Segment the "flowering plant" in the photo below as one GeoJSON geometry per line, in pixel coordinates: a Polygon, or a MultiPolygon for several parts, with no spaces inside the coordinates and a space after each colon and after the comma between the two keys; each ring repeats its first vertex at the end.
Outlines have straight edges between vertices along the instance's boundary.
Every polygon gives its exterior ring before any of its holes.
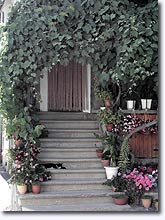
{"type": "Polygon", "coordinates": [[[24,184],[29,185],[37,181],[41,182],[44,181],[51,179],[51,177],[50,172],[45,171],[45,167],[40,164],[39,163],[37,156],[40,152],[40,148],[33,144],[31,144],[27,148],[27,145],[22,142],[22,143],[17,146],[18,145],[15,145],[8,150],[9,164],[9,173],[11,177],[8,181],[8,183],[20,185],[24,184]]]}
{"type": "MultiPolygon", "coordinates": [[[[136,128],[140,126],[148,123],[152,121],[153,120],[146,120],[140,119],[135,115],[122,115],[121,114],[119,123],[116,123],[114,126],[113,130],[114,132],[118,132],[118,134],[121,130],[123,134],[129,133],[135,129],[136,128]]],[[[157,133],[158,131],[158,126],[156,125],[151,126],[146,128],[141,129],[141,132],[144,133],[150,132],[153,133],[157,133]]]]}
{"type": "Polygon", "coordinates": [[[134,115],[121,115],[120,118],[120,122],[115,124],[114,128],[114,132],[118,132],[122,131],[124,133],[129,133],[135,129],[137,127],[141,125],[141,120],[134,115]]]}
{"type": "MultiPolygon", "coordinates": [[[[156,124],[154,125],[153,125],[149,127],[141,129],[141,132],[144,133],[154,133],[154,134],[158,132],[158,125],[156,124]]],[[[151,122],[153,121],[151,120],[141,120],[141,125],[151,122]]]]}
{"type": "Polygon", "coordinates": [[[156,169],[154,170],[149,167],[150,168],[143,167],[139,167],[141,168],[134,168],[131,172],[123,174],[123,176],[121,176],[127,180],[127,186],[125,190],[126,193],[129,197],[131,205],[132,204],[140,201],[140,199],[144,193],[158,186],[158,170],[156,169]]]}
{"type": "Polygon", "coordinates": [[[116,192],[124,192],[127,187],[127,180],[124,178],[122,176],[120,172],[119,171],[115,177],[114,175],[112,179],[109,179],[103,184],[113,187],[113,190],[116,192]]]}

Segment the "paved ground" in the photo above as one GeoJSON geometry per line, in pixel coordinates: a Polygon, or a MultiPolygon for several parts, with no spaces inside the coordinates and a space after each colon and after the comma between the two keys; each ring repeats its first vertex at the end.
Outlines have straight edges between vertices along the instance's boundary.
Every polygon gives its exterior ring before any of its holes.
{"type": "Polygon", "coordinates": [[[0,196],[1,194],[0,199],[0,211],[10,211],[11,207],[10,208],[11,200],[11,188],[10,190],[9,186],[6,181],[9,177],[6,172],[4,168],[3,169],[2,165],[0,165],[0,196]]]}
{"type": "MultiPolygon", "coordinates": [[[[0,165],[0,196],[1,194],[0,199],[0,211],[15,211],[13,210],[12,209],[11,203],[12,199],[12,189],[11,189],[6,181],[9,177],[9,176],[6,172],[4,168],[3,168],[1,164],[0,165]]],[[[145,210],[143,207],[139,206],[137,207],[132,207],[131,211],[136,212],[155,212],[155,209],[153,208],[148,209],[150,210],[145,210]]],[[[123,209],[124,211],[124,206],[123,209]]]]}

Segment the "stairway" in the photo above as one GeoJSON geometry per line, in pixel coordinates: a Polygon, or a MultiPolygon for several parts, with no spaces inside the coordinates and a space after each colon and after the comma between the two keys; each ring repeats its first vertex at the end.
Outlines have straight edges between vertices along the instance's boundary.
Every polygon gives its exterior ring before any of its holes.
{"type": "Polygon", "coordinates": [[[102,146],[100,140],[96,139],[94,132],[99,134],[98,124],[95,118],[95,114],[79,113],[44,112],[40,112],[39,115],[41,122],[48,128],[49,132],[48,138],[41,138],[41,148],[40,159],[43,164],[50,163],[62,163],[66,169],[58,169],[50,168],[52,176],[52,180],[48,181],[42,183],[42,192],[39,194],[28,193],[23,195],[19,195],[19,200],[23,211],[127,211],[131,208],[127,205],[120,207],[114,204],[113,204],[111,196],[113,193],[108,186],[102,184],[106,181],[105,171],[100,160],[96,155],[96,147],[102,146]]]}

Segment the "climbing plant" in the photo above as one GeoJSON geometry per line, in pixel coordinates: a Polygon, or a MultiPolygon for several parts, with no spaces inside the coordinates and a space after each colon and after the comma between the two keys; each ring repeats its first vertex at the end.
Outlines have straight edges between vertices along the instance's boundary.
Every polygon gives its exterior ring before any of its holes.
{"type": "Polygon", "coordinates": [[[40,95],[37,90],[37,86],[44,70],[49,70],[51,66],[59,63],[66,65],[70,60],[74,59],[81,63],[89,63],[92,67],[92,71],[98,78],[100,82],[106,84],[111,77],[117,83],[126,82],[130,80],[143,79],[149,75],[157,76],[157,47],[157,30],[158,6],[155,0],[145,6],[140,7],[132,2],[117,0],[102,0],[98,1],[90,0],[35,0],[24,0],[16,2],[9,16],[9,20],[3,30],[3,35],[1,38],[0,63],[0,105],[1,111],[5,119],[6,127],[8,128],[7,133],[9,137],[13,137],[13,131],[17,135],[16,138],[22,138],[28,142],[35,143],[40,133],[43,128],[36,123],[35,108],[36,103],[40,100],[40,95]],[[17,121],[20,122],[20,117],[24,126],[22,131],[22,125],[18,126],[17,121]],[[35,138],[32,138],[32,134],[35,134],[35,138]],[[37,125],[37,135],[35,133],[37,125]]]}

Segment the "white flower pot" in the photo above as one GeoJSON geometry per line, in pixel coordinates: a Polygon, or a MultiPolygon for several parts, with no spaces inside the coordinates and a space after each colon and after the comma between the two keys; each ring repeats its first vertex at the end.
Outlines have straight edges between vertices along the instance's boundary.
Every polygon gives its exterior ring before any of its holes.
{"type": "Polygon", "coordinates": [[[135,109],[135,105],[136,101],[134,100],[128,100],[127,103],[127,109],[130,110],[135,109]]]}
{"type": "Polygon", "coordinates": [[[152,99],[141,99],[142,110],[143,109],[151,109],[152,99]]]}
{"type": "Polygon", "coordinates": [[[152,99],[147,99],[147,109],[151,109],[152,99]]]}
{"type": "Polygon", "coordinates": [[[107,179],[111,179],[114,177],[112,176],[117,176],[118,171],[119,167],[104,167],[106,172],[107,179]]]}
{"type": "Polygon", "coordinates": [[[105,110],[106,107],[100,107],[101,110],[105,110]]]}
{"type": "Polygon", "coordinates": [[[146,109],[147,107],[147,99],[141,99],[141,101],[142,109],[146,109]]]}

